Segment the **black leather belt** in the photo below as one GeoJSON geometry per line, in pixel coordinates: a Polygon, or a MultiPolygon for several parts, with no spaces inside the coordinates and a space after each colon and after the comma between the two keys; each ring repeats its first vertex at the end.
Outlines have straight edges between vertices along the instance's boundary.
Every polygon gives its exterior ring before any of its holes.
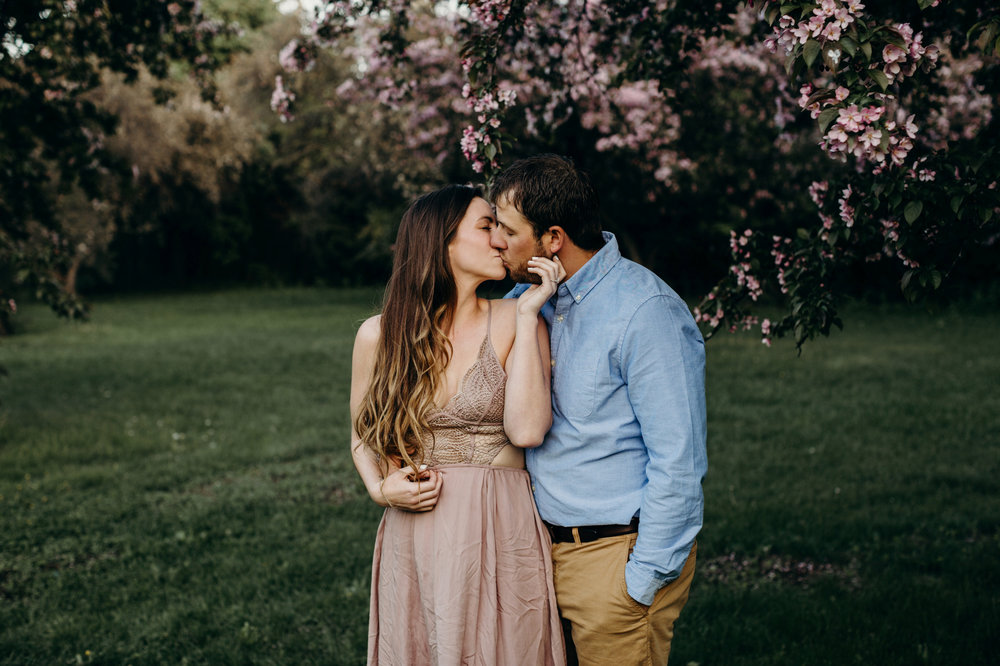
{"type": "Polygon", "coordinates": [[[634,518],[629,525],[597,525],[574,527],[555,526],[546,522],[552,541],[557,543],[574,542],[573,529],[578,531],[580,541],[585,543],[608,537],[617,536],[634,533],[638,531],[639,518],[634,518]]]}

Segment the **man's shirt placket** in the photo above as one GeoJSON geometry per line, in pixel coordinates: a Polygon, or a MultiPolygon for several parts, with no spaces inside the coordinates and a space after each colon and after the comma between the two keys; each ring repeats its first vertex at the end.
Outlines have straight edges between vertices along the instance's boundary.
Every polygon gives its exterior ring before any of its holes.
{"type": "Polygon", "coordinates": [[[555,375],[559,366],[558,361],[570,308],[574,303],[567,286],[563,284],[557,289],[557,300],[549,324],[551,368],[553,386],[555,381],[555,375]]]}

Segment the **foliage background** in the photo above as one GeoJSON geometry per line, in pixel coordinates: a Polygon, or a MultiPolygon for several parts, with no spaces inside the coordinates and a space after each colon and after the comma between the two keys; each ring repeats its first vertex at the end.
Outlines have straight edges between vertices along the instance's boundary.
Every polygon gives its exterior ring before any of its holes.
{"type": "MultiPolygon", "coordinates": [[[[386,276],[396,223],[410,197],[446,182],[481,181],[457,149],[470,114],[461,99],[446,101],[454,91],[455,51],[434,21],[413,19],[407,36],[421,44],[400,76],[414,76],[428,89],[408,100],[390,101],[363,77],[380,67],[363,42],[312,52],[310,71],[295,78],[295,120],[287,123],[271,109],[276,75],[291,79],[285,45],[302,37],[308,14],[282,14],[270,0],[207,0],[202,4],[174,3],[184,11],[193,6],[215,25],[212,41],[199,42],[202,52],[166,52],[151,66],[138,61],[117,73],[113,50],[80,97],[101,116],[100,151],[104,165],[77,182],[58,175],[64,163],[81,157],[67,148],[47,162],[52,177],[28,208],[8,207],[4,226],[23,235],[45,289],[35,280],[15,280],[16,250],[0,266],[0,280],[14,301],[54,290],[66,296],[231,285],[351,285],[380,283],[386,276]],[[191,62],[212,63],[211,95],[206,101],[205,76],[191,62]]],[[[649,167],[662,157],[644,143],[609,148],[599,115],[581,104],[552,107],[559,121],[543,125],[528,112],[507,118],[505,160],[546,150],[568,155],[591,172],[602,198],[607,228],[619,235],[625,254],[650,267],[691,299],[707,292],[730,268],[729,233],[751,227],[764,237],[792,235],[819,222],[807,189],[812,182],[849,176],[848,167],[831,160],[815,147],[820,135],[811,118],[793,105],[798,92],[783,77],[784,57],[767,53],[759,43],[768,26],[742,15],[709,14],[690,20],[730,22],[730,41],[719,39],[677,71],[673,63],[646,63],[673,73],[669,112],[656,131],[669,136],[673,174],[667,179],[649,167]]],[[[997,292],[996,242],[983,253],[970,253],[935,297],[944,302],[958,295],[992,300],[997,292]]],[[[853,267],[830,276],[841,293],[899,301],[899,271],[883,263],[853,267]]],[[[975,136],[999,136],[991,106],[997,92],[995,66],[969,70],[966,85],[980,91],[970,123],[986,123],[975,136]]],[[[33,125],[32,131],[55,143],[55,125],[33,125]]],[[[415,3],[410,9],[417,17],[432,14],[430,3],[415,3]]],[[[0,310],[4,329],[17,326],[6,306],[0,310]]],[[[917,21],[917,10],[895,7],[901,16],[917,21]]],[[[955,114],[962,97],[949,101],[945,112],[955,114]]],[[[523,108],[540,115],[537,99],[523,108]]],[[[167,4],[148,0],[149,13],[167,4]]]]}

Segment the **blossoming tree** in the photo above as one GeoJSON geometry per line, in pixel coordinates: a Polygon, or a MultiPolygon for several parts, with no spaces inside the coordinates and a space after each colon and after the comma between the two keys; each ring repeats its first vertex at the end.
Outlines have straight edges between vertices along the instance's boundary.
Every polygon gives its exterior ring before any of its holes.
{"type": "MultiPolygon", "coordinates": [[[[699,102],[689,83],[695,72],[749,71],[776,81],[772,114],[785,142],[799,114],[810,118],[817,155],[826,154],[829,177],[817,180],[807,189],[817,209],[789,235],[731,226],[731,268],[694,312],[709,336],[719,329],[758,328],[766,345],[774,336],[793,335],[798,345],[839,323],[836,306],[840,275],[869,263],[887,264],[907,297],[915,300],[935,291],[960,266],[996,255],[1000,207],[996,131],[997,59],[1000,12],[971,1],[899,0],[866,4],[858,0],[679,3],[671,0],[543,3],[524,0],[467,0],[454,3],[410,3],[399,0],[345,0],[323,4],[303,36],[284,49],[280,59],[290,78],[308,70],[319,49],[348,50],[356,55],[359,71],[338,92],[377,99],[413,120],[405,138],[416,154],[439,155],[454,123],[463,124],[457,148],[486,179],[501,165],[513,135],[541,135],[572,119],[595,137],[597,151],[631,152],[662,188],[676,188],[682,174],[703,167],[678,149],[686,132],[685,119],[699,102]],[[785,314],[775,320],[758,318],[753,308],[766,294],[785,304],[785,314]]],[[[289,120],[294,111],[294,92],[279,78],[271,106],[289,120]]]]}

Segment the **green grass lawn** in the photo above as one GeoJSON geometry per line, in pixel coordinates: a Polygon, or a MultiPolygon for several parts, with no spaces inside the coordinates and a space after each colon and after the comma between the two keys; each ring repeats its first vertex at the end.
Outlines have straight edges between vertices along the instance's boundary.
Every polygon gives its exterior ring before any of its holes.
{"type": "MultiPolygon", "coordinates": [[[[0,362],[10,373],[0,384],[0,664],[360,664],[364,662],[371,548],[380,510],[369,501],[350,463],[346,406],[353,331],[380,298],[376,290],[271,290],[100,300],[89,323],[66,324],[39,307],[25,307],[19,317],[24,333],[0,341],[0,362]]],[[[672,664],[991,664],[1000,661],[1000,465],[1000,312],[953,311],[932,315],[916,310],[856,307],[845,313],[847,331],[808,345],[800,358],[788,342],[767,350],[751,337],[722,335],[708,343],[709,473],[705,483],[706,517],[692,597],[677,626],[672,664]]]]}

